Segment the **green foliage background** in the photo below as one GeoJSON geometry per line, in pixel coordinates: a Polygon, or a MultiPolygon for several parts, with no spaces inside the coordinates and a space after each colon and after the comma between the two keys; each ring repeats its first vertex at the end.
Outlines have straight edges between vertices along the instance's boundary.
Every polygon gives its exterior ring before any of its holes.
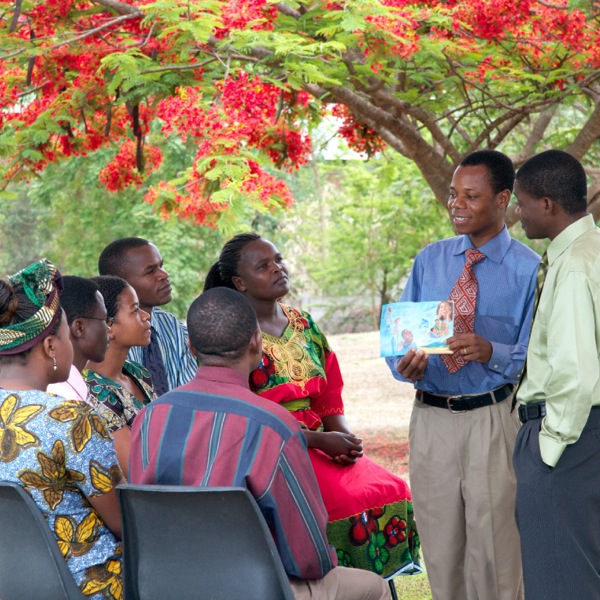
{"type": "MultiPolygon", "coordinates": [[[[328,332],[377,329],[381,305],[397,299],[416,253],[426,244],[453,234],[447,215],[413,163],[391,152],[364,162],[342,150],[332,154],[321,151],[317,138],[317,154],[311,164],[286,176],[297,203],[291,210],[272,213],[248,213],[236,230],[218,231],[170,216],[165,219],[142,200],[146,187],[112,195],[97,184],[97,172],[110,149],[100,151],[91,156],[74,158],[60,165],[51,165],[40,178],[12,188],[12,192],[3,194],[0,204],[0,273],[14,272],[41,256],[48,256],[64,273],[88,276],[97,275],[97,257],[106,244],[119,237],[139,236],[153,241],[161,251],[174,287],[174,298],[169,308],[183,319],[190,302],[201,292],[206,271],[217,259],[224,241],[241,230],[253,230],[272,240],[282,251],[291,271],[292,291],[287,301],[311,310],[308,299],[319,297],[322,302],[320,324],[328,332]]],[[[163,147],[165,162],[148,184],[159,178],[175,176],[189,165],[193,153],[177,137],[170,137],[163,147]]]]}

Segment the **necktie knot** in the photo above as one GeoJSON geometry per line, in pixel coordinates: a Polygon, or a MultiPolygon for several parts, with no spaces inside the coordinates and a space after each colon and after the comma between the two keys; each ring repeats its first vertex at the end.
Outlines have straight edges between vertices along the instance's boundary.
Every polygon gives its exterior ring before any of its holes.
{"type": "Polygon", "coordinates": [[[470,267],[484,259],[486,256],[484,253],[476,249],[466,249],[466,268],[470,267]]]}

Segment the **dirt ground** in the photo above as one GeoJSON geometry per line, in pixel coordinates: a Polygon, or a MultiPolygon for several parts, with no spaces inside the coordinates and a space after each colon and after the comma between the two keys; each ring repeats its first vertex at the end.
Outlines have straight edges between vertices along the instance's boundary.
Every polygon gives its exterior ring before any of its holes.
{"type": "Polygon", "coordinates": [[[414,393],[413,385],[395,380],[385,362],[379,355],[379,332],[368,332],[353,334],[343,334],[328,336],[330,344],[338,357],[345,383],[344,398],[346,417],[356,435],[362,436],[365,449],[370,456],[394,472],[406,478],[407,458],[406,440],[414,393]]]}

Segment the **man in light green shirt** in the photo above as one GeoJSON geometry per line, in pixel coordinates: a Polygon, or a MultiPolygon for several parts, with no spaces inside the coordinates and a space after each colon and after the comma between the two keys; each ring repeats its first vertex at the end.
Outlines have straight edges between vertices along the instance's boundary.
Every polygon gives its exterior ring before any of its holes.
{"type": "Polygon", "coordinates": [[[518,435],[513,459],[517,480],[516,514],[521,537],[525,592],[526,600],[565,600],[569,598],[600,598],[600,231],[587,211],[585,171],[579,161],[564,151],[550,150],[537,155],[525,163],[517,173],[515,189],[521,221],[528,238],[552,240],[540,265],[533,320],[525,367],[517,393],[519,416],[523,425],[518,435]]]}

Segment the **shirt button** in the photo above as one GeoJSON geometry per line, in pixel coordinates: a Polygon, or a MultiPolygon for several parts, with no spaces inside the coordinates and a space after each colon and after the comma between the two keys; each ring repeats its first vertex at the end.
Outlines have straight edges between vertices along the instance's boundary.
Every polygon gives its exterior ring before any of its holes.
{"type": "Polygon", "coordinates": [[[494,366],[494,369],[497,369],[498,367],[498,366],[496,363],[494,366]]]}

